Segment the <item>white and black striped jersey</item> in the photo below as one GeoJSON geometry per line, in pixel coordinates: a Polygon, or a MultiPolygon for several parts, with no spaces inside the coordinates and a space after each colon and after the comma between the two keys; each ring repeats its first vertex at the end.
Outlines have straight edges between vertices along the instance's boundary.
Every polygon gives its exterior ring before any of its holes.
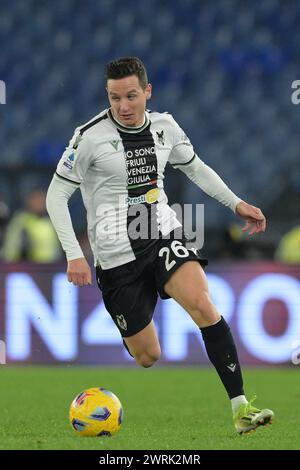
{"type": "Polygon", "coordinates": [[[146,111],[144,124],[138,128],[129,128],[123,126],[112,117],[111,109],[106,109],[86,124],[77,128],[58,164],[56,173],[58,177],[80,186],[83,199],[87,212],[89,239],[96,263],[104,269],[112,268],[134,260],[138,256],[144,254],[161,235],[166,235],[180,225],[175,213],[168,205],[168,200],[164,190],[164,170],[168,161],[175,167],[189,164],[195,157],[193,146],[183,131],[170,114],[146,111]],[[144,238],[131,237],[130,227],[133,226],[136,218],[144,227],[148,227],[148,236],[144,238]],[[142,212],[142,220],[139,212],[134,209],[141,205],[147,210],[142,212]]]}

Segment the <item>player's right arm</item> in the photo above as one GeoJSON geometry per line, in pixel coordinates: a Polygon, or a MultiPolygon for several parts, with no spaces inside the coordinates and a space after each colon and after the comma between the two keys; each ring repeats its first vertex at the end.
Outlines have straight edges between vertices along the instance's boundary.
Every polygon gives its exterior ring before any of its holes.
{"type": "Polygon", "coordinates": [[[69,282],[81,286],[91,284],[91,270],[84,256],[74,231],[68,205],[68,201],[77,188],[79,187],[90,164],[93,152],[89,141],[82,138],[78,129],[76,129],[75,133],[68,146],[62,156],[58,165],[55,173],[48,189],[46,201],[47,210],[67,258],[68,263],[67,274],[69,282]]]}
{"type": "Polygon", "coordinates": [[[80,286],[91,284],[91,270],[84,256],[74,231],[68,206],[68,201],[72,195],[79,186],[60,179],[55,173],[48,189],[46,201],[47,210],[67,258],[68,264],[67,273],[68,281],[80,286]]]}

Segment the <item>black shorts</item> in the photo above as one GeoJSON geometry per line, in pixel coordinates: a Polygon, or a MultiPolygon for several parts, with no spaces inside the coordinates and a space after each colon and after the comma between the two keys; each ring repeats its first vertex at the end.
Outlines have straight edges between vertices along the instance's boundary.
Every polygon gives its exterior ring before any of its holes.
{"type": "Polygon", "coordinates": [[[159,239],[154,246],[149,252],[133,261],[117,267],[110,269],[103,270],[98,266],[96,270],[97,283],[102,292],[104,303],[106,308],[123,337],[129,337],[137,333],[143,329],[151,322],[156,304],[158,292],[162,299],[166,299],[170,298],[163,289],[165,285],[175,271],[183,264],[187,261],[194,260],[199,262],[202,266],[206,266],[208,262],[202,256],[200,251],[194,248],[186,248],[187,239],[183,238],[180,241],[172,237],[159,239]]]}

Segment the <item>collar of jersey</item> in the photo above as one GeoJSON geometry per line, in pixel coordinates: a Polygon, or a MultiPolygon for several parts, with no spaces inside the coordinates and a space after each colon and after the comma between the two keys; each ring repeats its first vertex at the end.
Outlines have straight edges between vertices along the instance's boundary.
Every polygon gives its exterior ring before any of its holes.
{"type": "Polygon", "coordinates": [[[150,120],[149,117],[148,113],[145,111],[145,121],[143,125],[138,127],[130,127],[122,125],[121,123],[116,120],[113,116],[110,108],[109,107],[108,112],[109,117],[117,128],[124,132],[131,133],[138,133],[145,129],[148,125],[150,120]]]}

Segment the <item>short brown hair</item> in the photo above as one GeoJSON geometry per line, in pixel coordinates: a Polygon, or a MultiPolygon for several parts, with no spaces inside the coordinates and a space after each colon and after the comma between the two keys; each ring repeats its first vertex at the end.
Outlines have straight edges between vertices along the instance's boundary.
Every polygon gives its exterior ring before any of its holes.
{"type": "Polygon", "coordinates": [[[144,90],[148,84],[148,80],[146,68],[140,59],[136,57],[125,57],[116,60],[110,61],[106,66],[106,79],[119,79],[134,75],[138,77],[139,83],[144,90]]]}

